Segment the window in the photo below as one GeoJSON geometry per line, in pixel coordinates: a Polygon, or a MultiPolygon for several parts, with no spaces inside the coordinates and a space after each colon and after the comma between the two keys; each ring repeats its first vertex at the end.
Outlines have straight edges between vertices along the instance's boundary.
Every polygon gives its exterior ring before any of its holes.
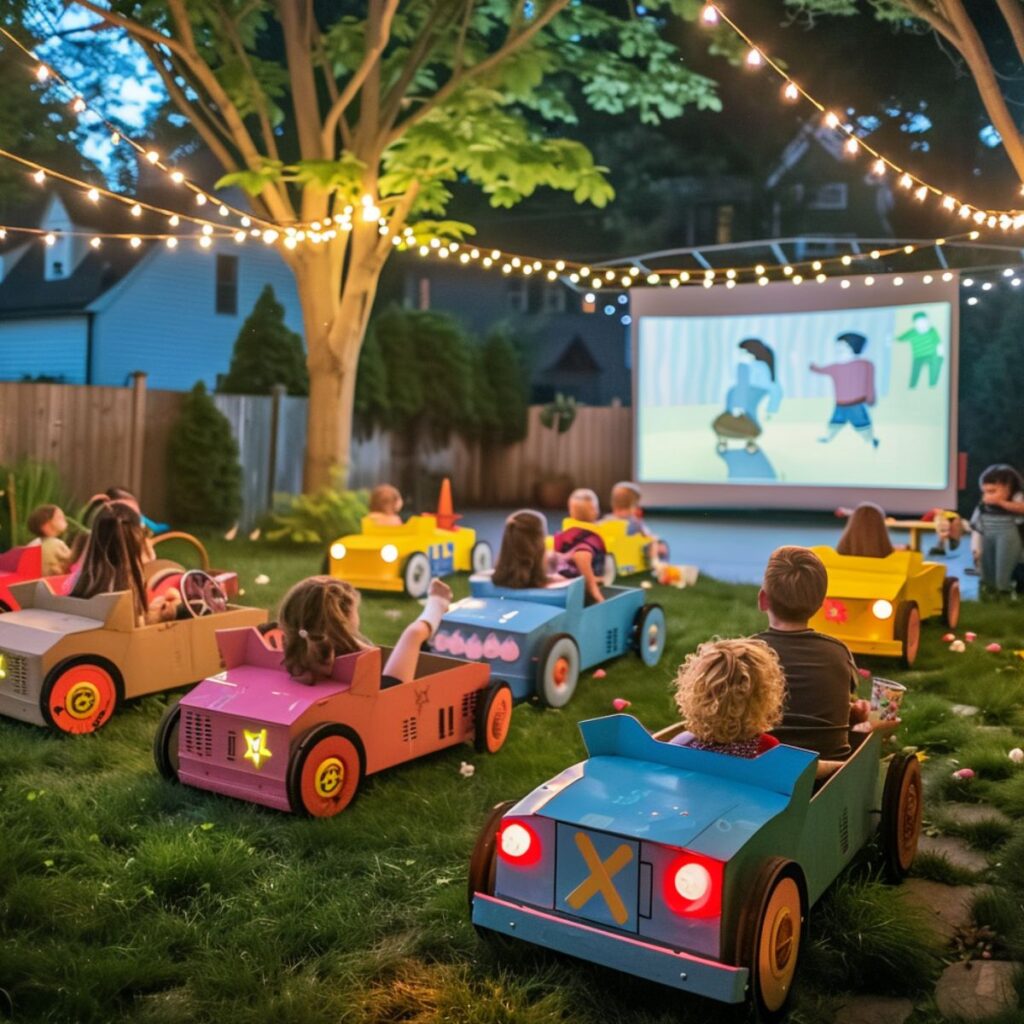
{"type": "Polygon", "coordinates": [[[506,302],[508,311],[524,313],[528,311],[529,295],[528,285],[530,281],[525,277],[509,278],[507,283],[506,302]]]}
{"type": "Polygon", "coordinates": [[[215,310],[217,314],[237,315],[238,309],[238,257],[227,255],[216,255],[216,289],[215,310]]]}
{"type": "Polygon", "coordinates": [[[62,260],[54,260],[51,265],[51,278],[64,278],[64,265],[62,260]]]}
{"type": "Polygon", "coordinates": [[[546,313],[562,313],[566,311],[567,305],[567,289],[562,283],[557,281],[552,283],[545,283],[542,294],[542,310],[546,313]]]}
{"type": "Polygon", "coordinates": [[[848,203],[848,187],[846,183],[840,182],[834,182],[811,188],[808,193],[807,208],[814,210],[846,210],[848,203]]]}
{"type": "Polygon", "coordinates": [[[722,205],[717,208],[716,215],[716,221],[715,244],[730,244],[733,240],[733,225],[735,214],[735,209],[733,205],[722,205]]]}

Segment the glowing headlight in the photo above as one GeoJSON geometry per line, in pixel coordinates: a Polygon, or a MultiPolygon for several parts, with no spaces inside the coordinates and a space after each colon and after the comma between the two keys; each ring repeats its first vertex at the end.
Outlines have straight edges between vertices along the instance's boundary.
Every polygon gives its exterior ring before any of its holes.
{"type": "Polygon", "coordinates": [[[387,563],[392,563],[396,561],[399,553],[397,547],[393,544],[386,544],[381,549],[380,554],[382,559],[387,563]]]}
{"type": "Polygon", "coordinates": [[[881,599],[875,601],[872,606],[872,614],[877,618],[881,620],[889,619],[893,612],[893,606],[888,600],[881,599]]]}
{"type": "Polygon", "coordinates": [[[511,823],[502,830],[500,842],[502,852],[507,856],[513,858],[520,858],[529,853],[532,843],[532,837],[528,829],[518,823],[511,823]]]}
{"type": "Polygon", "coordinates": [[[0,653],[0,680],[3,680],[7,678],[7,661],[4,654],[0,653]]]}
{"type": "Polygon", "coordinates": [[[711,883],[711,876],[707,869],[698,863],[690,862],[680,867],[674,876],[674,885],[677,892],[683,899],[690,901],[696,901],[705,897],[709,890],[711,883]]]}
{"type": "Polygon", "coordinates": [[[346,554],[346,547],[340,542],[334,542],[330,548],[330,555],[333,560],[343,560],[346,554]]]}

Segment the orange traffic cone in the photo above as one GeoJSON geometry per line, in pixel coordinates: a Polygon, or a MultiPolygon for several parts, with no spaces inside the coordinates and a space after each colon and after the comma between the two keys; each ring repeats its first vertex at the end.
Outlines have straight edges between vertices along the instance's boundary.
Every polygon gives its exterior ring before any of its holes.
{"type": "Polygon", "coordinates": [[[435,516],[437,528],[445,530],[455,530],[457,520],[462,516],[454,514],[450,480],[447,476],[442,482],[435,516]]]}

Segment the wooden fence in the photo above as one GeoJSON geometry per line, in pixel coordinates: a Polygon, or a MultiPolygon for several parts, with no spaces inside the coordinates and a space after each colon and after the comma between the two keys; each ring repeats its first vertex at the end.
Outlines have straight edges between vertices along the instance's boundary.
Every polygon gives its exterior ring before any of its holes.
{"type": "MultiPolygon", "coordinates": [[[[0,383],[0,464],[26,457],[55,463],[72,495],[80,500],[112,484],[127,486],[138,494],[148,515],[166,519],[169,508],[166,474],[167,445],[181,412],[184,392],[147,390],[145,374],[137,374],[129,388],[26,383],[0,383]]],[[[413,467],[388,434],[377,433],[353,444],[349,472],[350,486],[365,487],[381,480],[411,478],[418,484],[409,496],[409,507],[430,507],[439,477],[450,475],[458,507],[486,505],[526,505],[536,503],[538,482],[561,476],[573,485],[593,487],[604,501],[613,483],[630,475],[633,431],[631,409],[620,407],[582,407],[573,426],[563,435],[542,426],[539,407],[530,408],[528,436],[519,443],[501,447],[468,444],[456,439],[444,449],[417,453],[413,467]]],[[[305,438],[305,399],[276,396],[216,396],[214,400],[231,424],[240,449],[243,472],[243,525],[250,525],[268,508],[273,493],[299,491],[305,438]]]]}

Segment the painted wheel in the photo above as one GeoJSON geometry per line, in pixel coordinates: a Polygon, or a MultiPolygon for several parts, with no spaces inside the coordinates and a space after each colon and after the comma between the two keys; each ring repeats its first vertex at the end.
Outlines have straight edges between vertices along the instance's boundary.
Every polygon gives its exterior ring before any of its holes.
{"type": "Polygon", "coordinates": [[[791,862],[776,858],[766,864],[758,879],[748,904],[750,914],[741,925],[745,930],[741,955],[743,964],[750,969],[750,987],[758,1021],[773,1024],[785,1018],[799,959],[804,919],[804,900],[798,868],[791,862]]]}
{"type": "Polygon", "coordinates": [[[890,881],[899,883],[909,872],[916,856],[923,816],[923,785],[919,760],[913,755],[894,755],[887,770],[883,792],[880,831],[884,869],[890,881]]]}
{"type": "Polygon", "coordinates": [[[284,645],[284,635],[283,630],[276,621],[261,624],[257,628],[263,639],[265,645],[269,648],[276,651],[283,651],[284,645]]]}
{"type": "Polygon", "coordinates": [[[639,609],[636,616],[634,642],[638,654],[645,666],[654,667],[659,663],[664,651],[666,640],[666,618],[662,607],[657,604],[648,604],[639,609]]]}
{"type": "Polygon", "coordinates": [[[580,666],[579,649],[574,639],[567,634],[556,634],[547,639],[538,662],[536,682],[536,691],[541,701],[549,707],[558,708],[565,706],[571,699],[577,686],[580,666]]]}
{"type": "Polygon", "coordinates": [[[156,767],[161,776],[170,781],[175,782],[179,781],[180,758],[179,753],[179,740],[181,711],[180,704],[176,703],[166,709],[160,721],[153,742],[153,754],[156,767]]]}
{"type": "Polygon", "coordinates": [[[617,566],[616,559],[610,553],[606,553],[604,563],[604,570],[600,579],[601,584],[605,586],[612,586],[615,582],[617,575],[617,566]]]}
{"type": "Polygon", "coordinates": [[[477,752],[495,754],[503,745],[509,732],[513,706],[512,692],[508,684],[498,680],[492,680],[488,688],[479,695],[475,713],[475,729],[474,742],[477,752]]]}
{"type": "Polygon", "coordinates": [[[897,611],[895,627],[895,635],[902,645],[902,657],[904,665],[908,668],[912,666],[917,657],[920,645],[921,625],[920,613],[917,603],[913,601],[901,603],[897,611]]]}
{"type": "Polygon", "coordinates": [[[961,606],[961,596],[959,580],[955,577],[947,577],[943,584],[943,619],[946,626],[951,629],[956,628],[959,622],[961,606]]]}
{"type": "Polygon", "coordinates": [[[490,545],[486,542],[478,542],[473,545],[471,553],[471,571],[474,573],[480,573],[488,571],[493,567],[493,553],[490,545]]]}
{"type": "Polygon", "coordinates": [[[342,726],[322,725],[313,729],[296,747],[290,758],[287,785],[292,811],[315,817],[331,817],[344,811],[355,797],[362,780],[365,762],[362,744],[355,732],[342,726]]]}
{"type": "Polygon", "coordinates": [[[113,665],[102,659],[82,658],[57,666],[49,675],[44,683],[40,699],[41,712],[48,725],[61,732],[77,735],[94,732],[103,726],[115,711],[121,691],[120,677],[113,665]]]}
{"type": "Polygon", "coordinates": [[[495,889],[496,841],[500,823],[506,812],[514,805],[514,801],[503,801],[492,808],[479,832],[471,855],[468,873],[468,901],[471,910],[474,896],[476,892],[493,897],[495,889]]]}
{"type": "Polygon", "coordinates": [[[408,557],[403,568],[403,581],[406,594],[413,599],[419,599],[426,596],[429,586],[431,575],[430,561],[423,552],[415,552],[408,557]]]}

